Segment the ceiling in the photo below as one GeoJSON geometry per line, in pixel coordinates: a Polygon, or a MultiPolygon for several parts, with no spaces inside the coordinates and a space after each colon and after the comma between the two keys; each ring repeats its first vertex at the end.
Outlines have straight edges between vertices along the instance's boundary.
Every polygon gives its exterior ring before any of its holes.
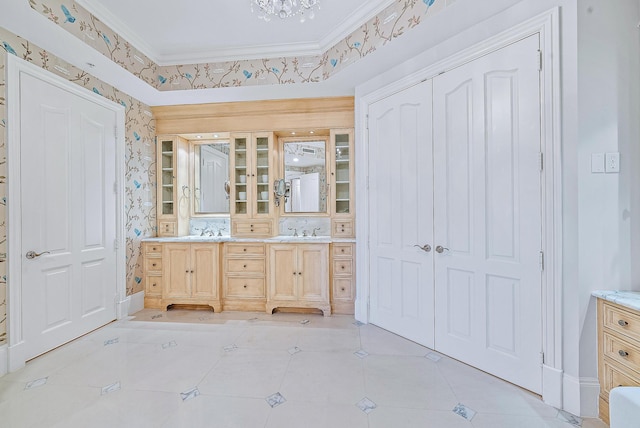
{"type": "MultiPolygon", "coordinates": [[[[278,51],[300,52],[323,51],[324,45],[341,39],[396,0],[373,0],[365,7],[362,0],[322,0],[321,9],[314,20],[302,24],[295,19],[283,22],[277,17],[266,23],[251,13],[250,0],[180,0],[77,0],[79,4],[93,9],[98,18],[105,21],[143,53],[159,64],[177,62],[184,64],[192,61],[201,62],[205,59],[235,57],[249,59],[253,56],[272,57],[278,51]],[[101,15],[97,8],[108,11],[109,17],[101,15]]],[[[412,59],[464,28],[470,18],[461,19],[453,25],[449,17],[467,7],[459,0],[428,25],[420,25],[402,35],[401,39],[380,48],[326,80],[316,83],[277,85],[261,85],[208,89],[160,91],[144,82],[94,49],[83,41],[30,7],[28,0],[12,0],[3,2],[0,26],[126,93],[151,106],[258,100],[347,96],[354,95],[356,86],[386,73],[405,61],[412,59]]]]}
{"type": "Polygon", "coordinates": [[[75,1],[123,37],[159,65],[185,64],[289,56],[319,55],[337,43],[364,23],[392,4],[395,0],[322,0],[313,20],[308,19],[302,24],[297,17],[282,19],[275,17],[269,22],[259,19],[257,12],[252,12],[251,0],[182,0],[178,2],[171,0],[77,0],[75,1]]]}

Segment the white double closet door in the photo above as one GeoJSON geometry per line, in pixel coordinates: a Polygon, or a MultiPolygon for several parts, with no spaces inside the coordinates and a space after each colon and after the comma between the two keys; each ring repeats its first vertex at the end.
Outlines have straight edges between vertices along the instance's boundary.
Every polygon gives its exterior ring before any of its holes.
{"type": "Polygon", "coordinates": [[[369,110],[370,322],[535,392],[541,393],[541,264],[542,234],[541,209],[539,39],[534,35],[370,105],[369,110]]]}

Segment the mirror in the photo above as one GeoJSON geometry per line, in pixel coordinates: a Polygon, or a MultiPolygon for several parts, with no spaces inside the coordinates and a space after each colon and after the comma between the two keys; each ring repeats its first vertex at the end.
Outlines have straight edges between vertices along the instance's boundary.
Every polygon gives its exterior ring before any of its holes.
{"type": "Polygon", "coordinates": [[[283,140],[283,148],[285,189],[284,196],[285,213],[327,213],[327,191],[326,140],[315,139],[306,140],[283,140]]]}
{"type": "Polygon", "coordinates": [[[193,152],[193,214],[228,214],[230,209],[229,188],[229,165],[230,143],[226,140],[218,141],[205,141],[192,144],[193,152]]]}

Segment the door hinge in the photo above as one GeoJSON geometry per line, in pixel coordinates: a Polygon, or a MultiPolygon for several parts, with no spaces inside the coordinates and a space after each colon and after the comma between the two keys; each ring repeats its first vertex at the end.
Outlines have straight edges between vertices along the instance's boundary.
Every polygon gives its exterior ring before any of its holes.
{"type": "Polygon", "coordinates": [[[367,175],[366,180],[366,189],[369,190],[369,175],[367,175]]]}
{"type": "Polygon", "coordinates": [[[542,152],[540,152],[539,155],[539,164],[540,172],[542,172],[544,168],[544,156],[542,152]]]}
{"type": "Polygon", "coordinates": [[[115,250],[119,249],[119,241],[116,237],[116,239],[114,239],[114,248],[115,250]]]}
{"type": "Polygon", "coordinates": [[[118,126],[116,125],[114,125],[114,137],[117,141],[118,137],[118,126]]]}
{"type": "Polygon", "coordinates": [[[543,61],[543,52],[540,50],[538,50],[538,67],[539,71],[542,71],[543,61]]]}
{"type": "Polygon", "coordinates": [[[366,129],[369,130],[369,114],[367,114],[366,117],[366,129]]]}
{"type": "Polygon", "coordinates": [[[544,353],[545,352],[540,352],[540,364],[543,365],[545,364],[544,353]]]}
{"type": "Polygon", "coordinates": [[[115,194],[119,193],[118,192],[118,185],[117,181],[114,181],[113,188],[114,195],[115,194]]]}
{"type": "Polygon", "coordinates": [[[545,270],[544,269],[544,262],[545,264],[544,256],[544,252],[542,251],[540,251],[539,256],[539,260],[541,271],[545,270]]]}

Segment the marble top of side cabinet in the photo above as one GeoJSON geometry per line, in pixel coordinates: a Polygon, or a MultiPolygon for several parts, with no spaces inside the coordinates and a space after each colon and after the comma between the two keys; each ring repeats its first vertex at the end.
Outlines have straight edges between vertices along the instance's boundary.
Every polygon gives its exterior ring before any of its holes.
{"type": "Polygon", "coordinates": [[[633,310],[640,311],[640,292],[634,291],[603,290],[592,291],[593,296],[610,302],[615,303],[633,310]]]}

